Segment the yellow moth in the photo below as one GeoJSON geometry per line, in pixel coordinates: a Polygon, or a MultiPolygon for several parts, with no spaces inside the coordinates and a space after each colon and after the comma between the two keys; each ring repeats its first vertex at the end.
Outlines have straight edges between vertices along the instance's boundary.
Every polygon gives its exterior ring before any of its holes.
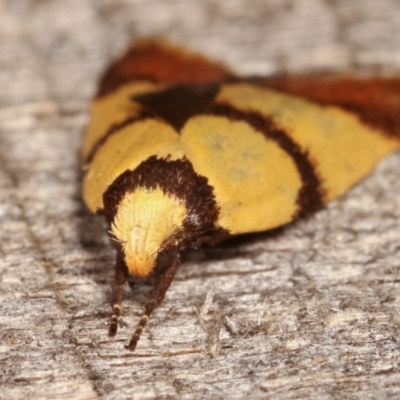
{"type": "Polygon", "coordinates": [[[239,78],[219,64],[163,42],[145,41],[136,44],[106,71],[92,107],[92,118],[87,130],[82,153],[85,172],[83,195],[89,210],[107,216],[112,238],[117,242],[118,252],[116,264],[110,335],[116,335],[123,294],[123,286],[128,276],[147,277],[157,273],[159,278],[128,348],[133,350],[153,309],[162,301],[179,265],[179,255],[182,250],[206,244],[216,244],[233,235],[263,231],[289,223],[296,218],[318,210],[327,202],[341,195],[371,171],[379,160],[398,146],[400,137],[400,80],[393,78],[356,79],[301,76],[297,77],[239,78]]]}

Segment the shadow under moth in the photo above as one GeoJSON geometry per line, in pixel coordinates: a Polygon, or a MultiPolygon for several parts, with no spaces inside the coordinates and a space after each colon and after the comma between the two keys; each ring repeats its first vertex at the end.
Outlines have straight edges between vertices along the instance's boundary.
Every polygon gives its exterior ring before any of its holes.
{"type": "Polygon", "coordinates": [[[91,211],[106,216],[110,227],[110,234],[117,244],[117,255],[109,336],[116,335],[124,288],[128,275],[145,278],[157,273],[158,280],[127,348],[134,350],[151,313],[162,301],[180,263],[180,251],[205,244],[214,245],[234,235],[263,231],[275,228],[318,210],[350,188],[372,170],[378,161],[398,147],[400,139],[400,79],[384,77],[361,79],[352,77],[304,76],[239,77],[220,64],[164,42],[151,40],[137,42],[118,60],[110,66],[102,78],[98,93],[93,102],[91,119],[83,145],[82,156],[85,172],[83,188],[84,200],[91,211]]]}

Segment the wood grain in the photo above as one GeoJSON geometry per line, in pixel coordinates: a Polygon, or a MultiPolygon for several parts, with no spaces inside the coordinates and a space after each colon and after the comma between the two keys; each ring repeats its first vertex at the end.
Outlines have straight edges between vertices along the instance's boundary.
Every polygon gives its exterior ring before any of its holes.
{"type": "Polygon", "coordinates": [[[162,305],[153,316],[134,354],[124,348],[140,315],[150,284],[126,289],[121,329],[114,340],[106,337],[114,254],[100,220],[89,215],[82,204],[78,154],[91,96],[95,93],[97,79],[113,56],[118,55],[132,36],[161,35],[225,61],[241,73],[271,73],[279,71],[350,70],[360,73],[400,72],[400,4],[394,0],[319,1],[315,0],[260,0],[198,1],[24,0],[13,2],[2,0],[0,4],[0,323],[0,399],[224,399],[329,399],[400,398],[400,267],[399,254],[400,232],[400,152],[386,159],[372,176],[325,210],[276,233],[258,235],[220,247],[189,253],[162,305]]]}

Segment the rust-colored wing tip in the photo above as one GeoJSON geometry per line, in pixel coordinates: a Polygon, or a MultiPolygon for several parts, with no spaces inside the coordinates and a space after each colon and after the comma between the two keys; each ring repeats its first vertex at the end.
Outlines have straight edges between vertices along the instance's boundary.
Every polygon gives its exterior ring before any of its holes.
{"type": "Polygon", "coordinates": [[[357,115],[366,124],[374,128],[381,130],[390,137],[400,138],[400,77],[375,77],[364,79],[351,76],[309,76],[305,76],[257,78],[253,80],[256,84],[304,98],[322,105],[331,105],[340,107],[357,115]]]}
{"type": "Polygon", "coordinates": [[[213,62],[198,54],[190,52],[182,47],[173,45],[166,41],[161,39],[147,39],[134,42],[122,58],[110,66],[101,80],[98,96],[103,96],[117,89],[122,85],[128,82],[144,79],[159,83],[184,84],[197,84],[215,81],[220,81],[233,76],[233,74],[228,68],[217,62],[213,62]]]}

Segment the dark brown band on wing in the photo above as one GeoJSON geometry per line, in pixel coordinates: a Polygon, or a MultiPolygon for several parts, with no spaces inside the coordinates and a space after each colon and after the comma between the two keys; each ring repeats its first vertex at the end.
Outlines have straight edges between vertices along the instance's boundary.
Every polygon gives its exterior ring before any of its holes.
{"type": "Polygon", "coordinates": [[[233,76],[227,68],[220,64],[209,60],[203,56],[187,52],[181,48],[169,45],[161,41],[151,40],[153,41],[142,41],[137,43],[126,52],[124,56],[111,65],[105,73],[101,80],[97,97],[103,96],[114,91],[124,84],[138,80],[148,80],[157,83],[182,84],[197,84],[214,81],[220,81],[233,76]]]}
{"type": "Polygon", "coordinates": [[[222,116],[237,121],[244,121],[266,137],[276,142],[293,160],[298,170],[302,180],[302,186],[298,194],[297,202],[299,209],[297,216],[303,216],[316,211],[322,208],[324,204],[323,199],[323,190],[320,181],[310,160],[306,151],[302,150],[298,144],[288,135],[283,130],[276,127],[272,119],[266,117],[259,113],[252,111],[242,111],[235,108],[228,104],[219,104],[212,105],[207,112],[213,115],[222,116]]]}
{"type": "Polygon", "coordinates": [[[189,118],[196,115],[203,113],[213,100],[218,93],[220,85],[215,83],[208,83],[197,85],[177,85],[161,91],[137,95],[132,99],[140,104],[168,123],[179,132],[189,118]]]}
{"type": "Polygon", "coordinates": [[[184,222],[181,240],[187,245],[193,243],[200,244],[197,240],[201,236],[201,243],[215,243],[228,236],[228,231],[215,227],[219,213],[212,187],[208,184],[208,180],[195,172],[191,163],[186,159],[174,160],[160,159],[155,156],[151,156],[140,164],[134,171],[128,170],[121,174],[107,189],[103,196],[104,210],[100,211],[112,221],[117,212],[119,203],[127,193],[132,192],[139,187],[151,190],[159,187],[164,193],[172,195],[183,201],[187,210],[187,217],[184,222]]]}
{"type": "Polygon", "coordinates": [[[87,164],[91,163],[94,157],[99,149],[107,140],[111,136],[129,125],[133,125],[137,122],[145,120],[149,118],[154,118],[154,114],[150,111],[146,110],[142,110],[138,115],[128,117],[120,123],[114,124],[110,127],[108,129],[102,137],[93,145],[92,149],[84,161],[86,165],[87,164]]]}
{"type": "Polygon", "coordinates": [[[322,105],[337,106],[357,115],[362,122],[381,131],[390,137],[400,138],[400,78],[373,78],[369,79],[341,78],[337,79],[321,76],[322,77],[299,76],[297,77],[282,77],[260,78],[250,79],[250,83],[256,84],[257,86],[268,87],[288,94],[295,95],[322,105]]]}

